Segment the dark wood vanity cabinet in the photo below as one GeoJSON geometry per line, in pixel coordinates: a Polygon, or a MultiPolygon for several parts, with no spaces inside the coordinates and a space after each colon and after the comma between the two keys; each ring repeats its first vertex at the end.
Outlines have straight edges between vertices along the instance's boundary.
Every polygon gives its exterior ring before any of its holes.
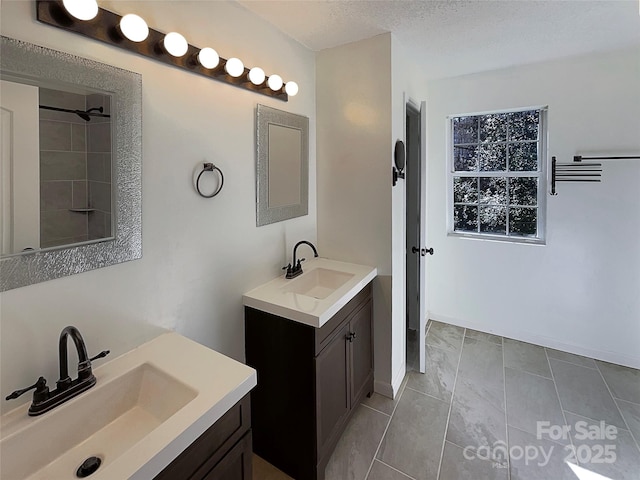
{"type": "Polygon", "coordinates": [[[254,452],[297,480],[320,480],[324,478],[324,469],[351,415],[364,396],[373,392],[373,346],[371,285],[368,285],[319,329],[245,306],[245,332],[247,364],[257,370],[258,384],[251,394],[254,452]]]}
{"type": "Polygon", "coordinates": [[[252,480],[252,445],[250,396],[246,395],[196,440],[157,476],[153,480],[252,480]]]}

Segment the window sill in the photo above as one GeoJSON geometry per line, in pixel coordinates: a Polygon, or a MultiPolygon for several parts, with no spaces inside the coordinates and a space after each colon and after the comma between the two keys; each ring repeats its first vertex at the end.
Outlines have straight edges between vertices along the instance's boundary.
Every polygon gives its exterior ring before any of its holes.
{"type": "Polygon", "coordinates": [[[485,234],[479,234],[455,232],[448,232],[446,236],[468,240],[490,242],[507,243],[538,246],[546,246],[545,240],[540,238],[513,237],[485,234]]]}

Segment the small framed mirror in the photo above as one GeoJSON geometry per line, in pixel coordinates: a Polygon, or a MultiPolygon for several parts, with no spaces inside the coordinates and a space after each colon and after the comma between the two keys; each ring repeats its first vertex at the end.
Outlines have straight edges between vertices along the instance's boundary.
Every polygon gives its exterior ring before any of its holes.
{"type": "Polygon", "coordinates": [[[309,130],[309,118],[258,104],[257,109],[257,189],[257,227],[308,214],[309,152],[308,140],[309,130]]]}

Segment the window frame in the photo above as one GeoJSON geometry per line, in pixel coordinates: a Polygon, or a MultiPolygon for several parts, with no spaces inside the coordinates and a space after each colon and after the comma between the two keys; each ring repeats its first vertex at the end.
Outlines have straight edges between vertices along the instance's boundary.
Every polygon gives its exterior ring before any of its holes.
{"type": "Polygon", "coordinates": [[[447,235],[454,237],[515,243],[542,245],[546,245],[546,221],[547,217],[546,196],[548,185],[548,105],[538,106],[522,107],[498,110],[468,113],[451,114],[446,117],[446,148],[447,166],[446,170],[447,182],[447,235]],[[538,155],[538,167],[536,171],[455,171],[454,158],[453,127],[453,119],[459,117],[478,116],[530,111],[539,110],[538,155]],[[536,177],[538,181],[537,198],[537,237],[532,237],[482,232],[454,231],[454,181],[455,177],[494,178],[536,177]]]}

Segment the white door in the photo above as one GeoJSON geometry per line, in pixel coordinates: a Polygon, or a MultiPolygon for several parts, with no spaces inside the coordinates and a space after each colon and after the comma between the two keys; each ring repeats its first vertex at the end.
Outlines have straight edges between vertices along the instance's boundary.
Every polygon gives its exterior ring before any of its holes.
{"type": "Polygon", "coordinates": [[[2,217],[0,224],[0,248],[3,255],[21,252],[25,249],[38,249],[40,245],[40,183],[39,160],[39,96],[37,87],[2,80],[0,85],[1,137],[2,145],[0,149],[0,210],[2,217]]]}

